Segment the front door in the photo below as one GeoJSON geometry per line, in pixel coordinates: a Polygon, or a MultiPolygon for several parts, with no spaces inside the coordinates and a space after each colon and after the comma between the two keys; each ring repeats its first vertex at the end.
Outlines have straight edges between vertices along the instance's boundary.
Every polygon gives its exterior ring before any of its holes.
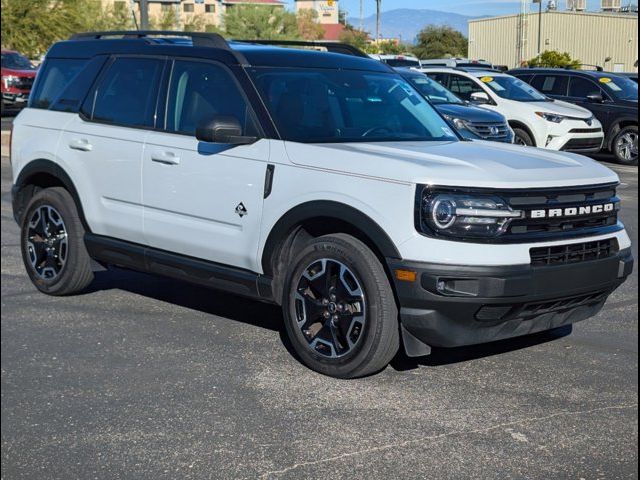
{"type": "Polygon", "coordinates": [[[270,141],[265,138],[249,146],[232,146],[199,142],[195,136],[196,127],[203,122],[220,116],[233,117],[243,125],[245,136],[259,136],[254,115],[232,73],[224,66],[214,62],[190,60],[174,60],[170,71],[163,131],[149,132],[143,154],[143,183],[144,231],[147,244],[153,247],[197,258],[253,270],[258,269],[257,260],[258,242],[270,141]]]}

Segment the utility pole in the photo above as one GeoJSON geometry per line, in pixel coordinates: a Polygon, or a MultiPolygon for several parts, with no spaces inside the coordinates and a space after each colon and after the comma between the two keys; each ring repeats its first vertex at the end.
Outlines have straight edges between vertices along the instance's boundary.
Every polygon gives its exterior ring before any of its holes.
{"type": "Polygon", "coordinates": [[[376,40],[380,41],[381,37],[381,1],[383,0],[376,0],[376,40]]]}
{"type": "Polygon", "coordinates": [[[140,16],[140,28],[143,30],[149,30],[149,26],[148,5],[148,0],[139,0],[140,16]]]}
{"type": "Polygon", "coordinates": [[[541,33],[542,25],[542,0],[533,0],[533,4],[538,3],[539,7],[538,18],[538,45],[537,52],[539,56],[541,53],[541,41],[542,37],[541,33]]]}

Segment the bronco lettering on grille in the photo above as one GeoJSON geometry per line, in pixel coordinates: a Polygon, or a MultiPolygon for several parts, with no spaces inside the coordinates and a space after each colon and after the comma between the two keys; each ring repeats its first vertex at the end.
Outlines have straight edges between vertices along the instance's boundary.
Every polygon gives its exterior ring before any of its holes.
{"type": "Polygon", "coordinates": [[[536,219],[547,218],[555,218],[574,217],[578,216],[599,214],[609,212],[613,212],[615,209],[615,203],[608,203],[606,204],[564,208],[533,210],[530,213],[530,218],[536,219]]]}

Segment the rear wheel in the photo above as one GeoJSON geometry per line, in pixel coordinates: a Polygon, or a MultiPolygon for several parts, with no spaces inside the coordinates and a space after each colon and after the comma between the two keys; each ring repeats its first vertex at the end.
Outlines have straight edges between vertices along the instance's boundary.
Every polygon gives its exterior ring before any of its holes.
{"type": "Polygon", "coordinates": [[[343,233],[320,237],[311,241],[296,255],[287,277],[284,291],[283,308],[287,333],[296,352],[308,367],[323,374],[339,378],[354,378],[369,375],[385,368],[399,349],[399,339],[398,314],[393,293],[383,267],[376,256],[359,240],[343,233]]]}
{"type": "Polygon", "coordinates": [[[31,281],[40,291],[52,295],[68,295],[82,291],[92,282],[93,276],[90,259],[84,243],[84,230],[74,200],[64,188],[54,187],[37,192],[27,206],[22,222],[21,235],[21,245],[23,261],[31,281]]]}
{"type": "Polygon", "coordinates": [[[513,128],[515,134],[514,143],[518,145],[525,146],[535,146],[534,142],[531,136],[528,132],[523,129],[519,128],[513,128]]]}
{"type": "Polygon", "coordinates": [[[637,165],[638,161],[638,126],[629,126],[620,130],[614,139],[613,144],[613,152],[618,162],[627,165],[637,165]]]}

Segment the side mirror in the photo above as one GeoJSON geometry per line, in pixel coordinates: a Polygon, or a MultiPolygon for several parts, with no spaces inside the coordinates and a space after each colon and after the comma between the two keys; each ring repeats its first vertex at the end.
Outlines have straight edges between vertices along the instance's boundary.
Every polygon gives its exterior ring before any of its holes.
{"type": "Polygon", "coordinates": [[[483,105],[481,104],[488,104],[492,103],[487,93],[483,92],[475,92],[471,94],[470,98],[472,103],[483,105]]]}
{"type": "Polygon", "coordinates": [[[219,116],[212,119],[200,123],[196,128],[196,139],[202,142],[231,145],[248,145],[256,142],[259,138],[255,137],[244,136],[242,127],[238,119],[232,116],[219,116]]]}
{"type": "Polygon", "coordinates": [[[592,103],[603,103],[604,101],[603,95],[599,93],[596,93],[592,94],[586,96],[587,100],[592,103]]]}

